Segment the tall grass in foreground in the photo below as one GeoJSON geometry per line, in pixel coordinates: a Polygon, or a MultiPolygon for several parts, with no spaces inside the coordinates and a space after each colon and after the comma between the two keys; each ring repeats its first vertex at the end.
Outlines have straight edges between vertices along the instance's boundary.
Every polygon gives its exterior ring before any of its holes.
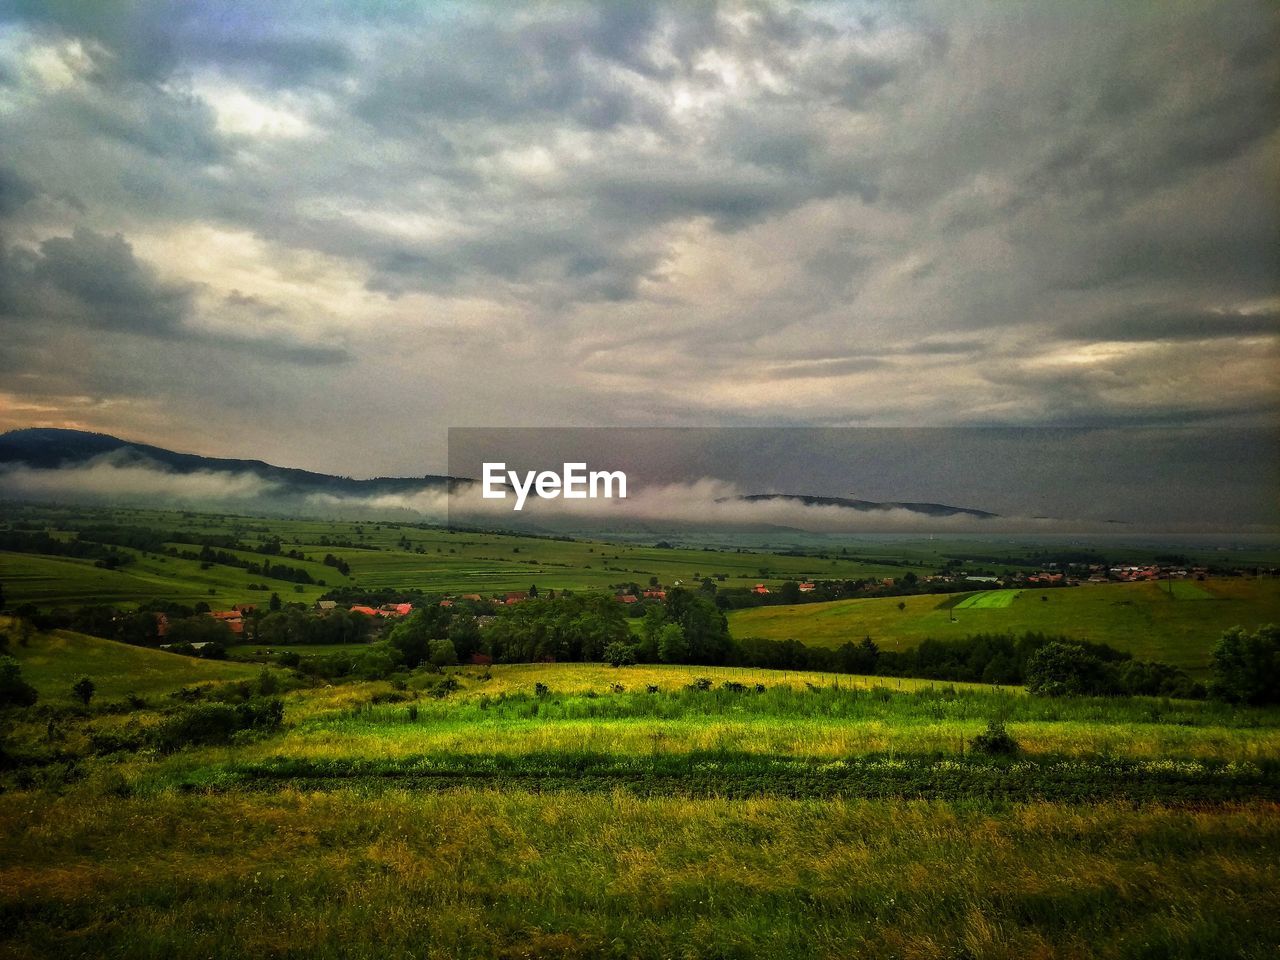
{"type": "Polygon", "coordinates": [[[638,798],[625,795],[472,790],[419,794],[404,791],[195,795],[123,799],[88,782],[59,798],[0,795],[0,952],[7,956],[113,956],[175,958],[238,955],[317,957],[615,956],[620,957],[1274,957],[1279,940],[1280,809],[1266,803],[1203,812],[1106,804],[1084,807],[1033,802],[995,814],[946,803],[638,798]]]}

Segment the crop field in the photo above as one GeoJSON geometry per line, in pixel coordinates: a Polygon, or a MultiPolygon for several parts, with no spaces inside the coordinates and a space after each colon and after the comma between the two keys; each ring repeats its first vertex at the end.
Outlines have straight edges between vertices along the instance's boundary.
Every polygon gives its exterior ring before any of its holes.
{"type": "Polygon", "coordinates": [[[1273,904],[1280,891],[1280,711],[1197,702],[1031,697],[1021,690],[873,677],[708,667],[535,664],[409,672],[398,682],[305,683],[277,670],[285,711],[280,729],[161,751],[146,736],[190,708],[168,694],[213,680],[234,691],[258,683],[261,665],[199,661],[57,631],[10,647],[49,705],[8,718],[9,769],[0,774],[0,955],[202,957],[248,952],[277,957],[1025,957],[1271,957],[1280,940],[1273,904]],[[128,712],[96,701],[87,710],[57,699],[72,677],[87,673],[114,697],[124,673],[147,702],[128,712]],[[973,738],[998,717],[1021,747],[1013,759],[977,753],[973,738]]]}
{"type": "MultiPolygon", "coordinates": [[[[409,669],[392,665],[381,680],[319,679],[308,658],[385,648],[385,643],[287,646],[304,660],[290,671],[261,642],[234,644],[226,661],[203,660],[58,630],[42,634],[0,617],[0,635],[39,702],[0,712],[0,957],[198,958],[248,953],[270,957],[1005,958],[1267,957],[1280,951],[1280,710],[1200,700],[1036,696],[1019,687],[740,667],[542,663],[409,669]],[[1011,738],[1008,754],[981,746],[993,721],[1011,738]],[[71,695],[81,675],[96,685],[87,707],[71,695]]],[[[232,557],[261,565],[257,547],[279,536],[282,562],[326,583],[268,582],[284,600],[309,602],[334,585],[480,593],[713,580],[721,586],[933,572],[953,546],[1015,562],[1031,553],[1027,544],[854,541],[806,554],[746,538],[679,547],[449,531],[412,525],[26,507],[11,517],[65,539],[94,524],[180,532],[179,551],[208,533],[244,544],[232,557]],[[350,576],[320,562],[329,553],[350,564],[350,576]]],[[[1204,674],[1209,647],[1225,627],[1280,620],[1276,580],[1237,579],[1012,590],[762,607],[729,614],[732,632],[830,646],[871,635],[885,649],[903,649],[925,638],[1033,630],[1101,641],[1204,674]]],[[[65,556],[0,552],[5,606],[261,601],[262,572],[124,547],[133,560],[117,571],[65,556]]]]}
{"type": "Polygon", "coordinates": [[[981,609],[997,609],[1009,607],[1021,592],[1020,590],[1002,589],[984,591],[966,596],[952,608],[958,610],[981,609]]]}
{"type": "MultiPolygon", "coordinates": [[[[0,513],[0,518],[37,525],[65,539],[84,526],[108,525],[144,530],[182,530],[194,535],[231,535],[252,548],[278,536],[285,550],[298,551],[304,559],[280,558],[282,563],[307,571],[317,584],[278,582],[239,568],[120,548],[134,560],[119,571],[96,568],[92,561],[0,551],[0,580],[10,603],[54,607],[103,603],[129,607],[143,600],[165,599],[190,604],[203,600],[219,607],[259,599],[248,585],[261,582],[288,599],[313,600],[331,587],[357,585],[367,588],[419,589],[428,592],[489,594],[530,589],[608,589],[618,584],[697,582],[709,577],[726,586],[777,585],[788,579],[853,579],[927,572],[926,562],[881,555],[790,555],[729,548],[668,547],[450,530],[411,524],[259,518],[130,509],[106,509],[12,506],[0,513]],[[350,564],[349,577],[320,562],[330,552],[350,564]]],[[[254,553],[226,551],[241,559],[262,560],[254,553]]],[[[192,550],[191,543],[170,543],[173,548],[192,550]]]]}
{"type": "Polygon", "coordinates": [[[1100,584],[1066,588],[986,591],[960,599],[930,595],[846,600],[829,603],[762,607],[730,613],[730,629],[736,637],[794,638],[810,645],[835,646],[869,636],[884,649],[901,650],[915,645],[925,638],[952,639],[983,633],[1043,632],[1103,643],[1132,652],[1137,658],[1163,661],[1202,677],[1207,669],[1211,647],[1224,630],[1238,624],[1250,629],[1280,620],[1280,579],[1226,579],[1184,584],[1170,597],[1167,584],[1145,583],[1100,584]],[[999,604],[986,600],[995,595],[999,604]]]}

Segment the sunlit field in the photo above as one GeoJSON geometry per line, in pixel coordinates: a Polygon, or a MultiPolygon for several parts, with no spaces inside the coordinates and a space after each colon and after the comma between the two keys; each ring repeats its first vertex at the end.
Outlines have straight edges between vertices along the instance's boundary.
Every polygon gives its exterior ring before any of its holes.
{"type": "Polygon", "coordinates": [[[828,603],[762,607],[730,613],[731,632],[737,637],[794,638],[810,645],[835,646],[869,636],[884,649],[901,651],[927,638],[956,639],[983,632],[1020,634],[1028,631],[1079,638],[1132,652],[1136,658],[1165,662],[1202,677],[1207,669],[1212,644],[1225,629],[1238,624],[1252,630],[1268,622],[1280,622],[1280,580],[1272,579],[1220,579],[1199,583],[1115,583],[1063,588],[984,591],[959,597],[929,595],[845,600],[828,603]]]}

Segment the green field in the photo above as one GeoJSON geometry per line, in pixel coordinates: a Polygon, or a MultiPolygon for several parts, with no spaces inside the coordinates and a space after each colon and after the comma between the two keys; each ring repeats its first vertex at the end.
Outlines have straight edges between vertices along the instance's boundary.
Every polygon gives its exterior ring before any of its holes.
{"type": "Polygon", "coordinates": [[[1022,591],[1007,589],[984,591],[966,596],[952,609],[960,610],[981,609],[999,609],[1009,607],[1022,591]]]}
{"type": "Polygon", "coordinates": [[[1019,634],[1028,631],[1067,636],[1107,644],[1143,659],[1160,660],[1202,677],[1207,669],[1211,647],[1224,630],[1238,624],[1252,630],[1265,623],[1280,622],[1280,581],[1273,579],[1227,579],[1176,585],[1172,598],[1165,583],[1126,583],[1087,585],[1067,588],[985,591],[960,599],[930,595],[859,599],[827,603],[761,607],[730,613],[730,628],[735,637],[795,638],[809,645],[835,646],[869,636],[883,649],[905,650],[927,638],[943,639],[960,638],[983,632],[1019,634]]]}
{"type": "MultiPolygon", "coordinates": [[[[169,692],[183,686],[256,678],[262,668],[243,664],[203,660],[156,650],[125,645],[68,631],[56,631],[50,634],[34,634],[26,645],[11,642],[9,653],[19,661],[25,679],[39,690],[42,701],[71,703],[71,686],[80,676],[89,675],[97,687],[96,696],[106,699],[117,699],[130,692],[143,697],[169,692]]],[[[10,621],[0,616],[0,630],[8,629],[10,621]]]]}
{"type": "MultiPolygon", "coordinates": [[[[191,604],[200,600],[221,606],[262,600],[264,594],[248,590],[249,583],[264,583],[287,599],[313,600],[332,586],[357,585],[368,588],[418,589],[428,592],[498,594],[538,586],[544,590],[608,589],[621,584],[696,582],[708,577],[727,587],[810,579],[853,579],[927,573],[926,561],[874,550],[870,556],[829,554],[793,556],[732,548],[658,548],[648,545],[457,531],[411,524],[260,518],[143,510],[8,506],[0,518],[33,523],[66,539],[82,526],[106,524],[150,530],[180,530],[202,535],[231,535],[254,547],[275,536],[307,559],[279,558],[281,563],[307,570],[322,586],[265,580],[260,574],[216,564],[202,570],[199,562],[121,548],[135,560],[118,572],[96,568],[91,561],[0,551],[0,581],[10,604],[34,603],[42,608],[102,603],[128,606],[144,600],[164,599],[191,604]],[[340,556],[351,565],[349,578],[320,563],[328,552],[340,556]]],[[[229,550],[239,557],[261,560],[260,556],[229,550]]],[[[176,548],[192,550],[191,543],[174,543],[176,548]]]]}
{"type": "MultiPolygon", "coordinates": [[[[1280,946],[1280,709],[1143,697],[1047,698],[1009,687],[885,677],[727,667],[548,663],[397,670],[378,681],[328,680],[276,666],[262,643],[235,644],[229,661],[206,661],[62,631],[31,634],[4,619],[9,652],[41,696],[36,706],[0,711],[0,957],[290,957],[987,958],[1275,957],[1280,946]],[[218,725],[250,716],[279,697],[282,723],[231,730],[218,725]],[[984,753],[980,737],[997,720],[1015,743],[1013,755],[984,753]],[[72,701],[71,684],[85,674],[97,685],[88,708],[72,701]]],[[[1018,561],[1030,545],[861,540],[783,556],[784,541],[667,549],[640,542],[565,541],[384,524],[25,507],[9,518],[65,536],[95,522],[234,537],[252,549],[274,535],[323,586],[270,582],[283,599],[309,601],[332,585],[490,594],[513,589],[587,589],[726,576],[718,585],[933,572],[956,549],[1018,561]],[[351,578],[320,562],[329,552],[350,562],[351,578]]],[[[833,646],[870,635],[886,650],[982,632],[1070,634],[1203,673],[1209,647],[1226,626],[1280,620],[1277,581],[1227,578],[1208,581],[1008,590],[763,607],[730,614],[732,633],[833,646]]],[[[121,573],[67,558],[0,552],[6,606],[261,601],[261,573],[136,551],[121,573]]],[[[302,657],[370,651],[370,644],[288,646],[302,657]]]]}
{"type": "Polygon", "coordinates": [[[1280,922],[1271,906],[1280,892],[1280,712],[1195,702],[1041,699],[1017,690],[885,678],[703,667],[536,664],[452,670],[457,689],[442,698],[430,694],[439,675],[414,671],[399,690],[385,682],[302,685],[284,694],[284,725],[278,731],[170,752],[95,749],[101,735],[137,736],[185,709],[163,694],[203,680],[257,676],[257,665],[203,662],[59,632],[13,649],[54,710],[8,716],[7,750],[20,761],[0,775],[0,953],[6,956],[559,957],[1167,957],[1271,956],[1280,942],[1280,922]],[[123,714],[58,706],[57,693],[82,672],[114,692],[124,675],[141,680],[151,705],[123,714]],[[1023,751],[1014,762],[973,753],[973,739],[992,717],[1002,717],[1023,751]]]}

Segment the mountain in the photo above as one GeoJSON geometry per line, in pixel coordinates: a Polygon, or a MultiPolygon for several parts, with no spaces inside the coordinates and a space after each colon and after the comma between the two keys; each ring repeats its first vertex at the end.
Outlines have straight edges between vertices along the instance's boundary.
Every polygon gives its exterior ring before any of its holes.
{"type": "Polygon", "coordinates": [[[297,493],[326,493],[337,496],[367,496],[388,493],[416,492],[426,488],[444,488],[452,482],[450,477],[436,475],[408,478],[384,477],[362,480],[273,465],[262,461],[210,457],[173,451],[104,434],[56,428],[32,428],[16,430],[0,435],[0,464],[21,464],[32,468],[49,470],[75,466],[108,454],[114,465],[141,464],[158,464],[179,475],[198,473],[251,474],[279,487],[283,491],[297,493]]]}
{"type": "Polygon", "coordinates": [[[732,498],[737,502],[786,502],[797,503],[807,506],[831,506],[865,512],[903,510],[931,517],[969,516],[982,519],[997,518],[998,514],[971,508],[956,507],[944,504],[913,502],[879,502],[837,497],[785,494],[756,494],[732,498]]]}
{"type": "MultiPolygon", "coordinates": [[[[126,440],[104,434],[65,429],[33,428],[16,430],[0,435],[0,480],[5,467],[24,466],[39,475],[34,487],[18,488],[17,496],[65,499],[153,500],[164,497],[152,483],[141,492],[111,486],[111,477],[98,486],[78,483],[79,478],[51,486],[41,482],[58,476],[62,469],[102,464],[117,468],[135,466],[157,471],[167,478],[222,479],[239,485],[234,497],[252,497],[257,508],[279,511],[314,513],[324,508],[345,513],[390,512],[413,513],[422,507],[421,495],[427,494],[439,509],[439,494],[454,491],[475,481],[447,476],[383,477],[362,480],[273,465],[259,460],[205,457],[126,440]],[[250,491],[243,490],[246,477],[252,481],[250,491]]],[[[921,519],[962,516],[984,519],[998,516],[986,511],[937,503],[879,502],[838,497],[786,494],[754,494],[729,499],[746,503],[779,502],[805,506],[830,506],[870,514],[899,510],[920,515],[921,519]]],[[[174,483],[169,497],[187,503],[210,502],[222,496],[207,483],[174,483]]],[[[502,516],[502,527],[525,526],[547,530],[566,521],[545,517],[535,518],[509,514],[502,516]]],[[[671,528],[671,523],[618,516],[609,519],[611,529],[671,528]]],[[[774,525],[745,522],[744,529],[778,530],[774,525]]],[[[482,525],[485,516],[466,514],[466,521],[482,525]]]]}

